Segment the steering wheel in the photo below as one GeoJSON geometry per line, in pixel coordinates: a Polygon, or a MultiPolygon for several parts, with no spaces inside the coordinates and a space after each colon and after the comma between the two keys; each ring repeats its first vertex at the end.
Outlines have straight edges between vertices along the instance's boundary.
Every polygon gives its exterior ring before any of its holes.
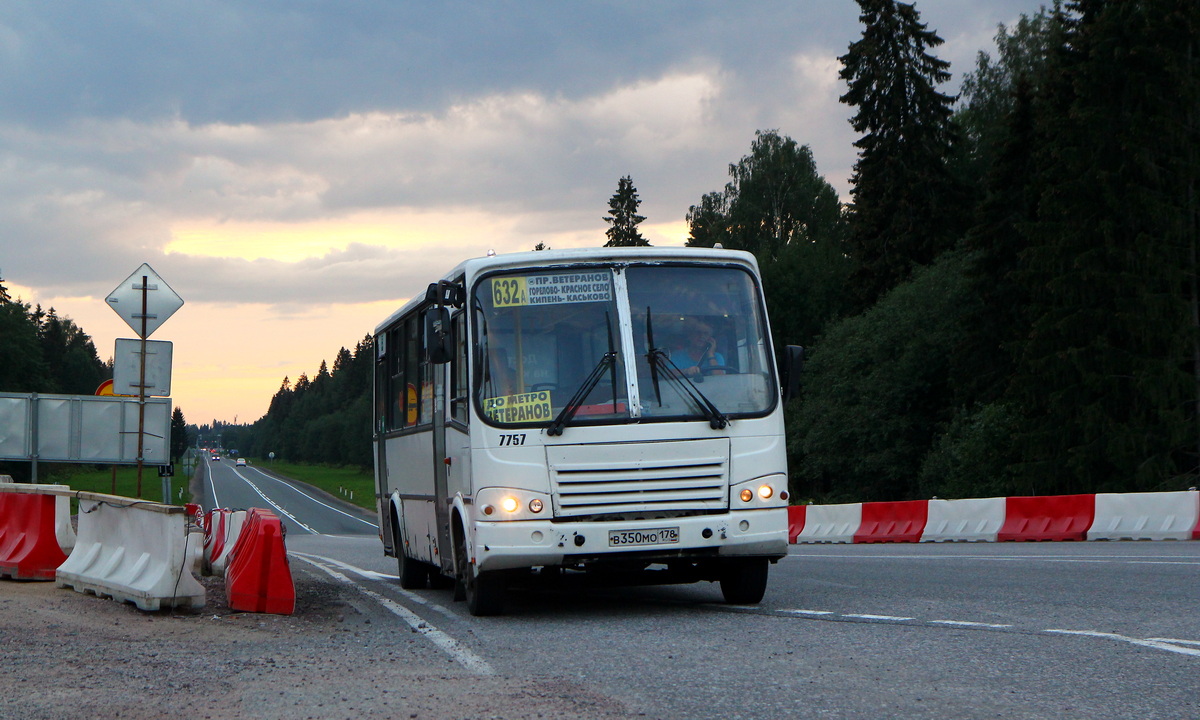
{"type": "Polygon", "coordinates": [[[728,374],[738,374],[738,371],[732,367],[724,365],[706,365],[704,366],[696,366],[700,368],[701,374],[707,376],[719,371],[728,374]]]}

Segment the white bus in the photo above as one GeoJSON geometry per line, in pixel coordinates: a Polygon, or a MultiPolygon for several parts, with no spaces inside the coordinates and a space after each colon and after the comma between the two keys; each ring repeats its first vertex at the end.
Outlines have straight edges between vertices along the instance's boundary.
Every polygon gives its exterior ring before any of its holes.
{"type": "MultiPolygon", "coordinates": [[[[454,583],[455,595],[476,615],[500,614],[509,585],[527,575],[588,573],[584,578],[643,583],[718,581],[727,603],[759,603],[765,591],[769,565],[787,554],[787,479],[781,395],[755,257],[747,253],[719,249],[642,247],[530,252],[476,258],[464,262],[377,326],[374,429],[376,498],[385,554],[396,557],[402,588],[454,583]]],[[[794,383],[802,352],[789,346],[786,361],[794,383]]]]}

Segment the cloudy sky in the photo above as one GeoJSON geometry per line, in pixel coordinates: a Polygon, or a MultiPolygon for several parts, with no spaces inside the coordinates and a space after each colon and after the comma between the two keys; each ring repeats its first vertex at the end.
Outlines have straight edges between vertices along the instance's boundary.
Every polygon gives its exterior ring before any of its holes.
{"type": "MultiPolygon", "coordinates": [[[[13,295],[71,317],[94,338],[103,359],[112,355],[116,338],[135,336],[103,299],[145,261],[187,302],[151,339],[174,342],[173,398],[190,422],[255,421],[285,376],[311,375],[342,346],[352,347],[394,309],[462,259],[488,252],[603,245],[608,200],[622,175],[631,175],[642,200],[643,232],[655,245],[683,245],[687,207],[725,184],[728,165],[748,153],[756,129],[775,129],[812,148],[820,171],[846,199],[855,150],[836,59],[862,32],[852,0],[585,2],[538,0],[514,2],[127,0],[13,0],[0,7],[0,275],[13,295]]],[[[991,51],[997,26],[1039,9],[1038,0],[917,0],[922,19],[947,41],[936,53],[953,64],[952,93],[980,50],[991,51]]]]}

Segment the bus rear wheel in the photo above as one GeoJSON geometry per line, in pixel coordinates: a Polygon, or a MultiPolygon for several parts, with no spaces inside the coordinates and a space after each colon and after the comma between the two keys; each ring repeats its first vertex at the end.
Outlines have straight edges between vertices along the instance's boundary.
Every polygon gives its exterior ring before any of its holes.
{"type": "Polygon", "coordinates": [[[399,532],[394,539],[394,545],[397,564],[399,583],[400,587],[407,590],[422,589],[426,587],[429,579],[429,567],[425,564],[408,557],[405,551],[403,542],[398,536],[399,532]]]}
{"type": "Polygon", "coordinates": [[[749,558],[727,560],[721,570],[719,582],[725,602],[731,604],[758,604],[765,594],[769,569],[768,558],[749,558]]]}

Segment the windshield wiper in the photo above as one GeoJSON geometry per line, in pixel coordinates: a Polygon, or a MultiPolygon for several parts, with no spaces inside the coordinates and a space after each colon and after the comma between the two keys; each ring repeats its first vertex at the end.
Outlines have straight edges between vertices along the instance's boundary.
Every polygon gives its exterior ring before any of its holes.
{"type": "Polygon", "coordinates": [[[658,380],[660,369],[664,376],[682,390],[684,395],[696,405],[709,422],[712,429],[723,429],[729,425],[729,419],[692,381],[670,358],[665,350],[654,346],[650,306],[647,308],[646,322],[648,351],[646,356],[650,367],[652,382],[659,405],[662,405],[661,393],[658,380]]]}
{"type": "Polygon", "coordinates": [[[565,427],[573,418],[583,402],[600,381],[606,369],[610,371],[610,380],[613,391],[613,413],[617,413],[616,386],[616,374],[615,370],[617,355],[615,350],[609,313],[605,312],[606,324],[608,331],[608,350],[581,384],[570,400],[563,408],[555,419],[547,428],[547,435],[554,436],[561,435],[565,427]]]}

